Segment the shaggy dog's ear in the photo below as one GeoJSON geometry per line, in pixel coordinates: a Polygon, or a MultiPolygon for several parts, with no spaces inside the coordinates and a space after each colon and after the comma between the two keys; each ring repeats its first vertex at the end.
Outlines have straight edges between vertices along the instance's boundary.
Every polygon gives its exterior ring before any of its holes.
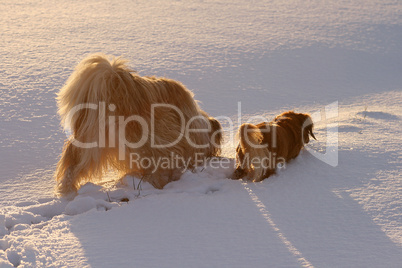
{"type": "Polygon", "coordinates": [[[210,117],[208,118],[210,125],[211,123],[211,131],[210,133],[213,150],[214,151],[213,154],[215,155],[219,155],[221,152],[221,147],[223,140],[223,133],[221,125],[219,122],[219,121],[212,117],[210,117]]]}
{"type": "Polygon", "coordinates": [[[211,133],[214,138],[215,138],[215,143],[216,141],[217,145],[220,145],[222,140],[222,128],[219,122],[219,121],[212,117],[209,117],[208,119],[211,125],[211,133]]]}

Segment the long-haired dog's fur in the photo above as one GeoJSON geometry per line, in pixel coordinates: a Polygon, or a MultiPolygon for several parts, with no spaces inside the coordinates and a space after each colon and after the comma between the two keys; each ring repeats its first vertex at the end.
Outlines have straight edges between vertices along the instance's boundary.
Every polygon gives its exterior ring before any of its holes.
{"type": "Polygon", "coordinates": [[[186,164],[195,165],[195,157],[202,157],[206,158],[219,155],[222,136],[220,123],[205,113],[193,98],[193,93],[179,82],[167,78],[141,77],[126,65],[127,61],[120,58],[107,59],[110,57],[100,54],[96,54],[88,57],[78,64],[75,70],[59,93],[57,99],[61,124],[71,130],[71,137],[66,140],[61,157],[58,163],[55,176],[57,183],[56,192],[62,196],[77,191],[83,182],[100,180],[103,173],[111,169],[118,171],[121,175],[132,174],[140,176],[157,188],[161,189],[171,181],[179,179],[184,168],[173,166],[154,166],[160,158],[169,159],[174,155],[181,158],[186,164]],[[156,161],[148,165],[141,166],[137,163],[145,158],[156,161]],[[183,137],[184,126],[191,128],[186,134],[188,138],[183,137]],[[136,166],[129,156],[135,152],[136,166]],[[127,146],[135,143],[141,146],[127,146]],[[122,136],[127,141],[122,144],[122,136]],[[150,128],[144,130],[144,124],[150,128]]]}
{"type": "Polygon", "coordinates": [[[253,182],[264,180],[275,173],[276,163],[283,161],[283,164],[298,156],[300,151],[309,140],[309,135],[315,139],[313,132],[313,123],[311,118],[308,114],[296,113],[289,111],[276,116],[272,122],[265,122],[255,125],[246,123],[240,126],[238,134],[240,141],[236,151],[237,161],[237,167],[233,175],[233,179],[239,179],[245,177],[253,182]]]}

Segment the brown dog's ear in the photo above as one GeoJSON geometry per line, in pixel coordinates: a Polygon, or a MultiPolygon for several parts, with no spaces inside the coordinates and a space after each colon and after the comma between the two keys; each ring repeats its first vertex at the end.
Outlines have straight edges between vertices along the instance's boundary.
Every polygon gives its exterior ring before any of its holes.
{"type": "Polygon", "coordinates": [[[311,127],[308,132],[312,138],[315,138],[313,139],[317,140],[313,132],[312,131],[312,124],[311,127]]]}
{"type": "Polygon", "coordinates": [[[314,138],[315,139],[316,139],[312,131],[312,125],[308,125],[303,131],[303,141],[304,143],[308,143],[310,140],[310,136],[314,138]]]}
{"type": "Polygon", "coordinates": [[[308,118],[306,119],[304,124],[306,125],[305,130],[304,134],[309,135],[316,140],[317,140],[313,132],[313,126],[314,126],[313,122],[311,118],[308,114],[304,114],[305,118],[306,117],[308,118]]]}

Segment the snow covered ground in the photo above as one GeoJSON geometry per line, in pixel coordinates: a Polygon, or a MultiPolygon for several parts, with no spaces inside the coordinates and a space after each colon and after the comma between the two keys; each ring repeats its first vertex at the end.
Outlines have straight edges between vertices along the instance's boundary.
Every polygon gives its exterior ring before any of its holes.
{"type": "Polygon", "coordinates": [[[402,134],[402,2],[389,0],[321,1],[209,1],[205,0],[181,1],[23,1],[0,2],[1,47],[0,90],[0,267],[334,267],[402,267],[402,160],[401,156],[402,134]],[[53,172],[65,138],[56,113],[55,95],[82,57],[95,52],[125,56],[141,75],[167,76],[181,81],[194,92],[203,109],[220,119],[226,131],[225,158],[220,159],[221,168],[208,167],[185,173],[180,181],[169,184],[161,191],[144,183],[141,190],[137,190],[138,178],[126,177],[117,185],[109,175],[102,185],[86,184],[73,201],[53,197],[53,172]],[[272,120],[273,115],[289,109],[314,115],[317,141],[311,142],[298,158],[270,179],[255,184],[227,179],[233,170],[236,128],[244,121],[272,120]]]}

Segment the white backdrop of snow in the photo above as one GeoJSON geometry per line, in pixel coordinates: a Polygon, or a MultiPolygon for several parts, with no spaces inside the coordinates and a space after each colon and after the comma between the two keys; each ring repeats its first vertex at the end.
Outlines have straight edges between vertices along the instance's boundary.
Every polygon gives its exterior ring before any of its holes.
{"type": "Polygon", "coordinates": [[[278,1],[149,1],[1,1],[0,6],[0,22],[2,33],[0,80],[0,267],[300,267],[400,267],[402,262],[401,140],[402,96],[402,3],[398,1],[278,1]],[[256,115],[271,120],[274,115],[288,109],[313,113],[336,101],[340,104],[338,117],[317,122],[316,133],[318,140],[311,143],[308,148],[324,154],[328,124],[337,124],[339,144],[338,167],[329,166],[305,151],[276,176],[257,184],[228,180],[232,171],[235,142],[230,139],[223,151],[232,164],[230,169],[209,169],[185,173],[181,180],[170,184],[163,190],[156,190],[144,183],[140,193],[133,189],[133,178],[127,177],[115,186],[108,177],[103,185],[86,184],[73,201],[54,198],[52,175],[65,138],[56,113],[55,95],[80,60],[87,55],[96,52],[125,56],[141,75],[167,76],[181,81],[194,92],[202,107],[212,115],[232,118],[234,126],[223,120],[228,139],[241,123],[256,115]],[[241,114],[238,118],[238,101],[241,101],[241,114]],[[128,203],[119,201],[123,198],[131,199],[128,203]]]}

